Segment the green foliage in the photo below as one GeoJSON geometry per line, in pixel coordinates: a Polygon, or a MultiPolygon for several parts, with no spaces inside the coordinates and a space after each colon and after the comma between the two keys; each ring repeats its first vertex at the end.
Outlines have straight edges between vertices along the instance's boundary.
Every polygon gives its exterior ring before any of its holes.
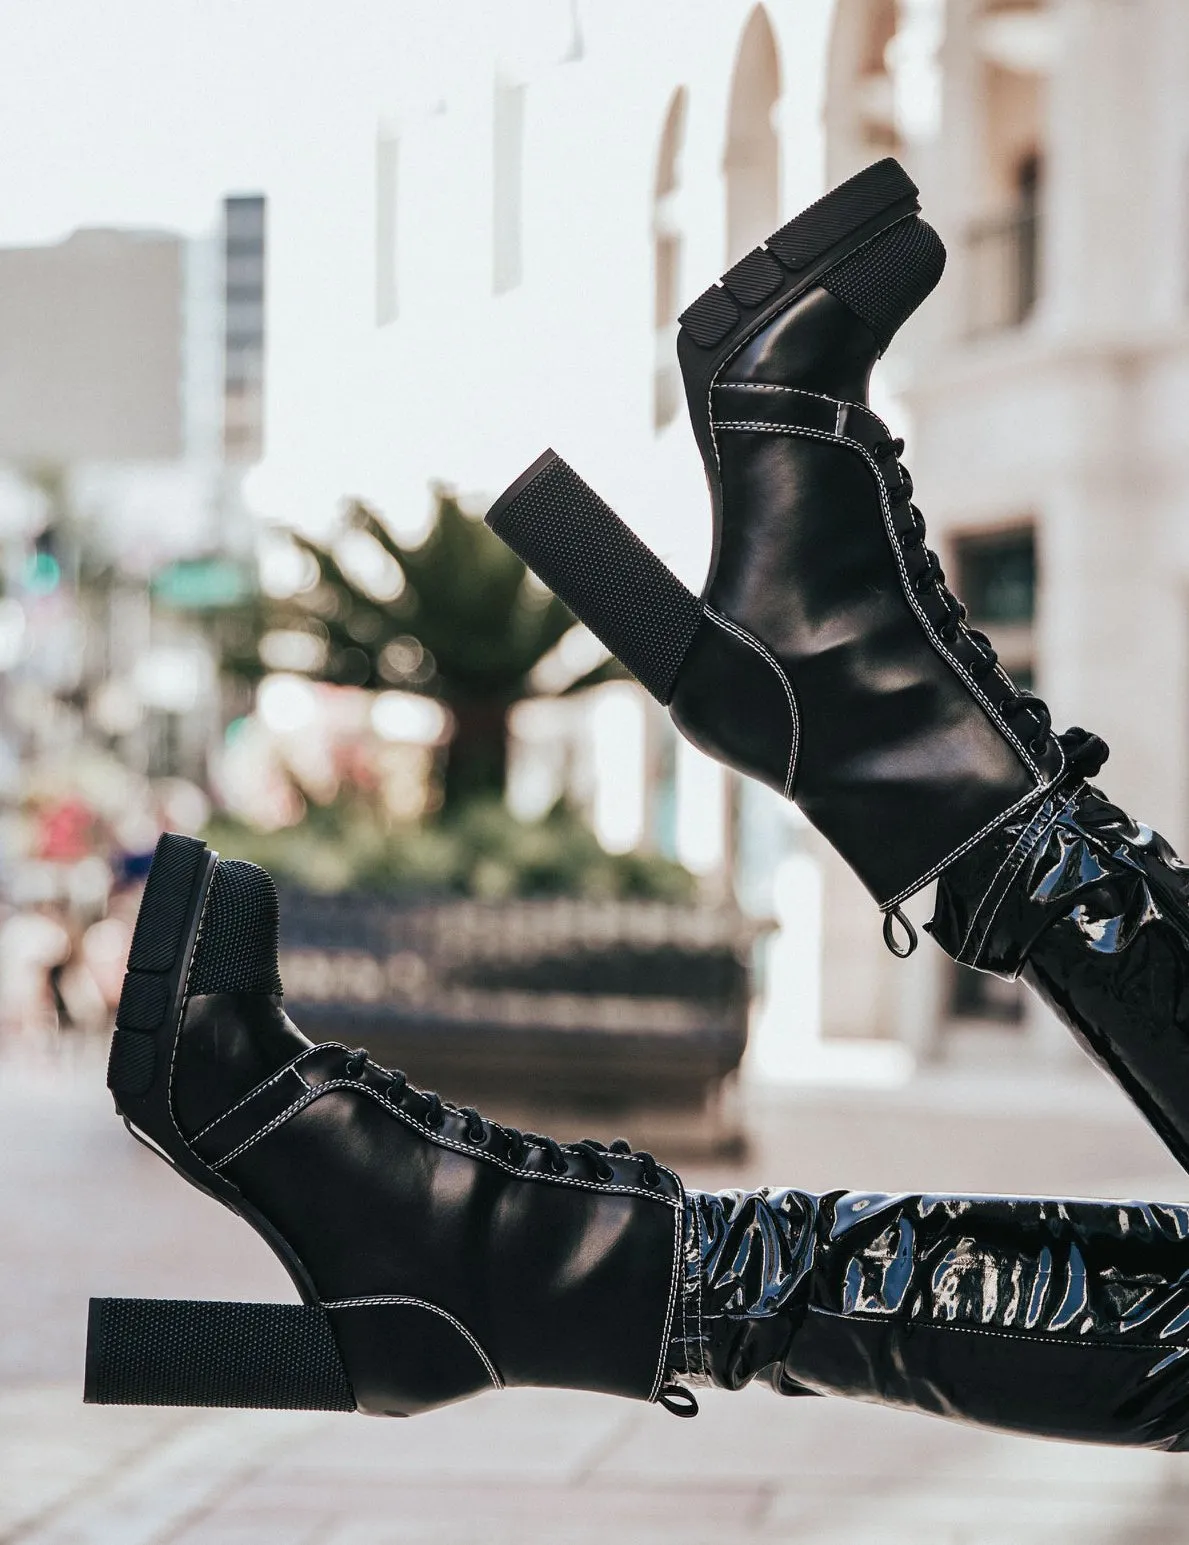
{"type": "MultiPolygon", "coordinates": [[[[357,501],[347,510],[346,529],[371,541],[399,568],[404,585],[393,599],[379,599],[346,570],[333,548],[299,537],[293,538],[317,568],[314,586],[284,601],[264,600],[236,633],[223,663],[232,674],[254,681],[266,672],[258,652],[261,636],[272,629],[307,634],[320,663],[304,672],[315,680],[376,690],[396,688],[437,697],[453,712],[454,732],[442,773],[444,807],[451,812],[473,798],[496,797],[502,793],[506,768],[507,713],[516,701],[536,694],[530,679],[534,668],[575,623],[561,601],[533,584],[522,561],[446,490],[438,490],[436,516],[426,541],[415,547],[398,541],[375,512],[357,501]]],[[[577,691],[623,674],[616,662],[608,662],[566,689],[577,691]]]]}
{"type": "Polygon", "coordinates": [[[499,800],[473,801],[456,814],[420,825],[383,824],[369,800],[345,797],[328,806],[310,806],[306,820],[280,831],[266,834],[224,816],[216,816],[203,835],[224,856],[260,863],[278,878],[315,890],[430,891],[490,899],[561,895],[600,899],[636,898],[688,903],[694,899],[697,883],[684,867],[653,854],[607,854],[581,817],[561,802],[539,822],[520,823],[499,800]]]}

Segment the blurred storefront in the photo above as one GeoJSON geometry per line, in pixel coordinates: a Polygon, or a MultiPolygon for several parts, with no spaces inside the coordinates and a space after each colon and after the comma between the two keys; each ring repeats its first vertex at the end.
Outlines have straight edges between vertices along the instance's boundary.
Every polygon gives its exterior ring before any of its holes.
{"type": "Polygon", "coordinates": [[[5,1019],[28,1020],[41,968],[22,986],[21,959],[56,951],[45,1015],[65,1025],[103,1026],[122,970],[117,924],[103,928],[112,895],[137,878],[163,825],[199,826],[206,818],[207,757],[220,742],[230,707],[218,671],[219,616],[255,589],[254,536],[239,493],[244,473],[260,454],[263,394],[264,199],[226,198],[218,231],[197,239],[157,230],[85,229],[51,245],[0,248],[0,780],[0,893],[5,1019]],[[100,955],[114,948],[115,980],[100,955]]]}

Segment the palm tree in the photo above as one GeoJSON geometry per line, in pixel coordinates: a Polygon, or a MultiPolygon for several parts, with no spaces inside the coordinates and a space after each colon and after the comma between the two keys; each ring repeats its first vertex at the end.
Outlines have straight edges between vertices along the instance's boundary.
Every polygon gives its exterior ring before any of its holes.
{"type": "MultiPolygon", "coordinates": [[[[398,566],[403,583],[394,599],[381,600],[348,572],[332,548],[296,535],[293,539],[317,566],[317,583],[285,601],[262,600],[243,647],[231,650],[226,663],[233,673],[254,680],[265,672],[258,645],[266,631],[281,630],[311,635],[319,662],[304,672],[315,680],[376,690],[397,688],[434,697],[450,710],[453,727],[442,771],[443,813],[452,813],[477,796],[502,796],[507,762],[508,713],[516,701],[543,694],[531,679],[535,667],[576,623],[562,602],[533,583],[522,561],[477,518],[464,512],[452,491],[438,489],[436,515],[427,540],[415,547],[398,542],[374,510],[359,501],[348,506],[345,523],[348,532],[361,532],[398,566]]],[[[610,659],[566,686],[569,695],[624,674],[610,659]]]]}

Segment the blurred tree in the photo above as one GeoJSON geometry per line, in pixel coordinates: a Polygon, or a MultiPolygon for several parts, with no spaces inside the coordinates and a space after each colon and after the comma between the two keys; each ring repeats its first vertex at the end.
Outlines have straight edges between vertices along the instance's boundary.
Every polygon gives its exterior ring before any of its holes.
{"type": "MultiPolygon", "coordinates": [[[[443,814],[451,814],[475,799],[502,797],[507,763],[508,713],[516,701],[545,694],[531,679],[535,668],[576,623],[562,603],[534,583],[521,560],[477,518],[464,512],[453,493],[439,488],[435,518],[426,541],[415,547],[398,542],[375,512],[359,501],[349,506],[340,540],[326,546],[297,535],[292,539],[316,566],[316,582],[286,600],[260,599],[247,625],[229,633],[224,665],[235,675],[254,681],[270,669],[294,668],[314,680],[375,690],[398,689],[434,697],[450,710],[453,726],[442,773],[443,814]]],[[[567,695],[624,675],[621,667],[610,659],[564,686],[567,695]]]]}

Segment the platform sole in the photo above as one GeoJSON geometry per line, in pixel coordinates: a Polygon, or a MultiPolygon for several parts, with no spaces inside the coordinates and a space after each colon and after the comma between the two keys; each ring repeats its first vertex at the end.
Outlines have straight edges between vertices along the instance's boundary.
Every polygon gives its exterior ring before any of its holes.
{"type": "Polygon", "coordinates": [[[209,1168],[194,1154],[177,1127],[172,1108],[171,1071],[186,1001],[189,972],[218,855],[198,839],[168,832],[158,840],[138,914],[113,1035],[107,1081],[117,1108],[133,1136],[150,1147],[194,1187],[226,1206],[256,1230],[282,1262],[306,1305],[317,1304],[317,1293],[307,1271],[288,1243],[227,1179],[209,1168]]]}

